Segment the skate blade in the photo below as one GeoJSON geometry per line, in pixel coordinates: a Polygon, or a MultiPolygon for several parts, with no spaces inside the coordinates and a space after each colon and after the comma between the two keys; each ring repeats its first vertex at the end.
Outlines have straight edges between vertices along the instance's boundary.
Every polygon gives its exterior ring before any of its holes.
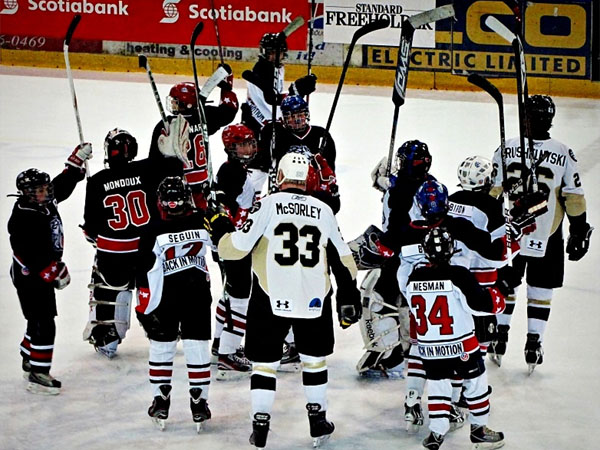
{"type": "Polygon", "coordinates": [[[318,448],[322,445],[329,439],[331,435],[324,435],[324,436],[313,438],[313,448],[318,448]]]}
{"type": "Polygon", "coordinates": [[[23,375],[23,379],[28,380],[29,380],[29,378],[30,372],[23,371],[22,374],[23,375]]]}
{"type": "Polygon", "coordinates": [[[464,421],[460,422],[450,422],[449,427],[449,431],[452,432],[457,430],[463,427],[464,425],[464,421]]]}
{"type": "Polygon", "coordinates": [[[502,355],[492,354],[494,353],[489,353],[489,359],[495,364],[499,367],[501,367],[501,365],[502,355]]]}
{"type": "Polygon", "coordinates": [[[530,376],[534,371],[537,366],[537,364],[528,364],[528,376],[530,376]]]}
{"type": "Polygon", "coordinates": [[[406,431],[410,434],[414,434],[419,432],[421,428],[422,425],[418,425],[411,422],[406,422],[406,431]]]}
{"type": "Polygon", "coordinates": [[[244,379],[249,378],[251,374],[251,371],[244,372],[232,370],[218,370],[216,374],[215,379],[219,381],[232,381],[244,379]]]}
{"type": "Polygon", "coordinates": [[[211,355],[211,364],[216,365],[218,362],[218,355],[212,354],[211,355]]]}
{"type": "Polygon", "coordinates": [[[503,447],[505,445],[505,441],[501,441],[497,442],[489,442],[477,443],[473,444],[472,449],[473,450],[491,450],[503,447]]]}
{"type": "Polygon", "coordinates": [[[369,369],[369,370],[359,373],[360,378],[373,379],[404,379],[405,377],[403,372],[397,371],[390,371],[384,372],[382,371],[369,369]]]}
{"type": "Polygon", "coordinates": [[[195,423],[196,427],[196,430],[198,434],[201,434],[204,429],[204,421],[200,421],[202,422],[197,422],[195,423]]]}
{"type": "Polygon", "coordinates": [[[297,363],[284,364],[282,365],[280,364],[277,370],[278,371],[280,372],[297,373],[301,372],[302,368],[301,363],[299,362],[297,363]]]}
{"type": "Polygon", "coordinates": [[[26,390],[31,393],[43,395],[58,395],[60,392],[60,388],[45,386],[41,385],[37,383],[29,382],[26,390]]]}
{"type": "Polygon", "coordinates": [[[153,417],[152,420],[153,422],[160,431],[164,431],[166,427],[166,419],[157,418],[153,417]]]}

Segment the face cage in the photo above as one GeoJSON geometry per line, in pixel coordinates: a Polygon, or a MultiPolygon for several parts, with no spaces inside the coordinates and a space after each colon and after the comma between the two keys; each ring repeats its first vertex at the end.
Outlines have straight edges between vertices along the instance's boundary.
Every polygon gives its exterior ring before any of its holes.
{"type": "Polygon", "coordinates": [[[288,112],[283,114],[284,121],[286,128],[296,131],[304,131],[308,127],[309,117],[309,113],[303,109],[302,111],[292,112],[288,112]]]}
{"type": "Polygon", "coordinates": [[[232,145],[234,146],[227,147],[227,153],[232,157],[243,163],[248,163],[253,160],[256,156],[258,152],[257,142],[255,138],[238,143],[232,145]],[[247,147],[251,146],[253,150],[252,154],[247,154],[247,155],[239,153],[239,147],[247,147]]]}
{"type": "MultiPolygon", "coordinates": [[[[261,50],[261,54],[265,60],[266,60],[270,62],[275,63],[276,57],[276,50],[270,49],[263,49],[265,50],[261,50]]],[[[279,63],[280,63],[278,67],[281,67],[284,61],[288,59],[288,55],[287,51],[281,51],[280,49],[279,54],[279,63]]]]}
{"type": "Polygon", "coordinates": [[[54,199],[54,186],[52,182],[28,188],[22,191],[22,196],[26,198],[28,203],[37,204],[43,206],[50,204],[54,199]],[[44,188],[46,189],[45,197],[42,201],[38,199],[38,190],[44,188]]]}
{"type": "Polygon", "coordinates": [[[168,95],[166,98],[166,105],[167,111],[174,115],[180,114],[184,114],[188,113],[193,110],[195,105],[190,105],[189,108],[186,105],[186,104],[175,97],[168,95]]]}

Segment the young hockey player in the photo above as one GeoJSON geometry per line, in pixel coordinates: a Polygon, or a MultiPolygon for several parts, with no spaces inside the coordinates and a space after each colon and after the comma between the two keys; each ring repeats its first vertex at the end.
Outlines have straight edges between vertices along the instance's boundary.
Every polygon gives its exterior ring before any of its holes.
{"type": "Polygon", "coordinates": [[[475,448],[498,448],[504,445],[504,434],[487,428],[490,407],[487,376],[474,330],[473,315],[494,314],[504,311],[505,305],[504,295],[499,287],[482,287],[467,268],[451,264],[450,260],[456,251],[453,239],[448,231],[443,228],[432,228],[423,239],[422,247],[428,263],[417,267],[409,276],[407,282],[407,300],[413,317],[418,349],[428,381],[428,403],[431,433],[423,442],[423,447],[432,450],[438,450],[450,428],[452,379],[457,375],[464,379],[464,393],[469,409],[469,421],[471,425],[470,439],[475,448]]]}
{"type": "MultiPolygon", "coordinates": [[[[555,113],[555,104],[549,96],[534,95],[527,100],[526,109],[534,151],[533,159],[537,162],[536,172],[540,191],[547,195],[548,211],[536,219],[536,230],[523,240],[520,253],[514,260],[514,266],[520,277],[526,276],[528,307],[527,306],[528,330],[524,353],[530,372],[543,361],[542,343],[550,313],[553,290],[562,286],[564,274],[564,246],[562,228],[565,212],[570,224],[566,251],[570,261],[578,261],[588,252],[592,228],[587,222],[585,197],[575,155],[572,149],[551,137],[549,132],[555,113]]],[[[519,180],[523,171],[529,172],[532,168],[522,166],[520,140],[517,136],[506,141],[506,168],[502,165],[500,149],[496,150],[493,161],[498,170],[494,183],[493,196],[502,192],[503,169],[507,172],[508,188],[519,180]]],[[[510,321],[515,305],[516,296],[511,294],[508,298],[506,312],[498,317],[498,339],[490,348],[492,359],[499,363],[506,350],[510,321]]],[[[527,191],[521,187],[516,193],[527,191]]],[[[528,148],[528,140],[524,139],[528,148]]]]}
{"type": "Polygon", "coordinates": [[[203,422],[212,417],[207,403],[210,381],[211,293],[206,257],[212,244],[204,223],[204,215],[193,207],[191,190],[181,177],[166,177],[158,187],[158,205],[161,218],[147,229],[140,241],[138,273],[138,301],[136,312],[150,342],[149,357],[149,377],[153,392],[154,399],[147,413],[163,430],[169,413],[173,365],[178,339],[182,341],[187,366],[192,417],[199,431],[203,422]]]}
{"type": "Polygon", "coordinates": [[[61,382],[50,375],[56,330],[54,318],[57,314],[55,289],[63,289],[70,283],[70,277],[66,264],[62,260],[64,244],[63,224],[57,208],[57,204],[67,199],[73,191],[77,183],[83,179],[85,174],[84,163],[92,155],[92,144],[86,143],[76,147],[67,160],[65,169],[52,180],[48,174],[35,169],[29,169],[22,172],[17,176],[16,183],[18,194],[8,225],[8,230],[13,256],[10,272],[12,281],[16,289],[23,314],[27,322],[26,331],[20,345],[24,375],[29,381],[27,390],[34,393],[57,395],[60,391],[61,382]]]}
{"type": "Polygon", "coordinates": [[[132,291],[135,284],[135,268],[140,235],[156,213],[156,194],[154,188],[157,184],[150,178],[151,174],[147,160],[133,161],[137,155],[138,147],[136,139],[126,130],[116,128],[108,132],[104,142],[105,160],[105,169],[90,177],[87,184],[84,211],[84,223],[82,227],[87,240],[97,249],[92,273],[89,320],[82,337],[91,343],[99,353],[109,358],[115,356],[118,345],[125,337],[130,325],[132,291]]]}
{"type": "Polygon", "coordinates": [[[288,153],[280,161],[277,174],[277,181],[280,191],[266,197],[254,205],[243,229],[220,237],[232,227],[228,219],[218,214],[211,219],[213,239],[218,242],[219,255],[224,259],[238,260],[252,253],[253,287],[248,310],[246,341],[247,356],[252,362],[251,390],[252,398],[253,431],[249,442],[259,448],[265,448],[276,387],[276,374],[279,363],[283,341],[291,325],[296,338],[296,345],[303,365],[302,377],[306,398],[311,437],[317,445],[334,431],[334,425],[326,419],[327,403],[327,373],[326,356],[333,352],[332,290],[328,273],[330,267],[336,277],[338,289],[336,297],[338,313],[342,328],[354,323],[360,318],[360,296],[355,282],[356,268],[350,249],[343,241],[333,212],[325,203],[305,193],[309,162],[304,154],[288,153]]]}

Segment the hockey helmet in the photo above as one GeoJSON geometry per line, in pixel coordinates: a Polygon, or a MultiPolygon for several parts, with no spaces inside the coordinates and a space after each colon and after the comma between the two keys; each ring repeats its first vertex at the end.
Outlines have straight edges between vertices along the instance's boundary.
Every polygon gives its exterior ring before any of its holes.
{"type": "Polygon", "coordinates": [[[491,187],[494,176],[494,170],[492,162],[487,158],[479,156],[471,156],[462,161],[457,170],[459,181],[459,185],[462,189],[472,191],[487,190],[491,187]]]}
{"type": "Polygon", "coordinates": [[[431,166],[432,158],[426,143],[418,140],[409,140],[402,144],[398,149],[396,153],[395,164],[395,171],[400,174],[416,179],[423,179],[428,172],[431,166]]]}
{"type": "Polygon", "coordinates": [[[437,265],[448,264],[455,251],[454,246],[454,240],[448,231],[442,227],[436,227],[429,231],[423,239],[422,244],[423,251],[430,263],[437,265]]]}
{"type": "Polygon", "coordinates": [[[131,161],[137,156],[138,146],[136,139],[127,131],[119,128],[114,128],[108,132],[104,142],[105,157],[104,161],[105,167],[113,168],[117,166],[125,164],[131,161]]]}
{"type": "Polygon", "coordinates": [[[190,115],[197,106],[197,91],[196,84],[192,82],[181,82],[174,85],[170,90],[169,94],[166,99],[167,110],[173,114],[179,114],[190,115]]]}
{"type": "Polygon", "coordinates": [[[277,175],[277,185],[280,186],[285,183],[296,184],[299,188],[306,189],[306,182],[309,171],[309,159],[305,154],[297,152],[288,152],[279,160],[277,175]]]}
{"type": "Polygon", "coordinates": [[[191,189],[182,177],[167,177],[159,184],[157,192],[159,210],[163,219],[169,218],[171,216],[180,216],[191,212],[193,208],[192,193],[191,189]]]}
{"type": "Polygon", "coordinates": [[[258,151],[257,142],[253,131],[243,124],[233,124],[224,128],[222,134],[222,140],[227,154],[231,157],[243,163],[249,163],[256,155],[258,151]]]}
{"type": "Polygon", "coordinates": [[[276,52],[279,52],[279,58],[280,66],[284,59],[286,59],[288,49],[285,34],[281,33],[265,33],[260,41],[259,48],[260,56],[268,61],[275,62],[275,58],[276,52]]]}
{"type": "Polygon", "coordinates": [[[448,209],[448,189],[442,184],[433,180],[428,180],[421,185],[417,191],[416,195],[417,203],[423,217],[429,222],[435,222],[446,216],[448,209]]]}
{"type": "Polygon", "coordinates": [[[19,193],[19,197],[30,203],[36,203],[42,205],[46,205],[54,200],[54,187],[49,175],[46,173],[34,168],[30,168],[18,174],[16,181],[16,186],[19,193]]]}
{"type": "Polygon", "coordinates": [[[281,110],[283,117],[284,125],[293,131],[303,132],[307,128],[310,118],[308,104],[302,97],[295,95],[291,95],[284,98],[281,104],[281,110]]]}

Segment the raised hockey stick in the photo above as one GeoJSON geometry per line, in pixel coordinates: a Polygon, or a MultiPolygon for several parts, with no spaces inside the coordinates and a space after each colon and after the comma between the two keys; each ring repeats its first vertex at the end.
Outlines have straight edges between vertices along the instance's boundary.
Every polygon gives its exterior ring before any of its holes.
{"type": "MultiPolygon", "coordinates": [[[[307,75],[312,75],[312,67],[313,45],[313,37],[315,13],[315,0],[311,0],[309,26],[309,33],[308,52],[307,75]]],[[[309,105],[310,96],[308,94],[306,100],[309,105]]]]}
{"type": "Polygon", "coordinates": [[[213,17],[213,21],[218,48],[219,55],[221,64],[223,65],[224,64],[224,60],[222,47],[220,37],[219,29],[217,19],[215,12],[214,0],[210,0],[211,8],[213,17]]]}
{"type": "MultiPolygon", "coordinates": [[[[533,144],[533,140],[529,132],[529,127],[526,110],[526,104],[528,97],[527,78],[525,57],[521,38],[510,30],[496,18],[494,16],[490,16],[484,21],[487,26],[512,45],[515,58],[516,80],[519,120],[519,130],[521,153],[521,157],[523,168],[527,168],[527,157],[530,161],[531,188],[533,192],[537,192],[538,188],[537,174],[534,168],[535,158],[533,144]],[[525,139],[527,136],[528,148],[525,145],[525,139]]],[[[527,191],[527,171],[522,169],[522,180],[523,190],[527,191]]]]}
{"type": "Polygon", "coordinates": [[[287,39],[290,35],[301,27],[304,23],[305,22],[303,16],[299,16],[295,18],[284,28],[283,32],[287,39]]]}
{"type": "Polygon", "coordinates": [[[143,54],[139,54],[138,59],[139,67],[144,68],[148,76],[154,97],[159,110],[160,115],[163,122],[164,129],[168,132],[169,130],[169,126],[164,108],[163,107],[157,87],[149,65],[148,58],[143,54]]]}
{"type": "MultiPolygon", "coordinates": [[[[505,124],[504,117],[503,98],[501,92],[490,81],[478,74],[470,74],[467,79],[471,83],[477,86],[489,94],[495,101],[498,107],[500,136],[500,144],[502,171],[502,181],[503,186],[507,186],[507,173],[505,137],[505,124]]],[[[505,220],[506,250],[508,265],[512,267],[512,252],[511,221],[510,211],[509,192],[503,188],[503,212],[505,220]]]]}
{"type": "Polygon", "coordinates": [[[369,33],[388,27],[390,23],[389,19],[379,19],[368,23],[355,31],[353,35],[349,46],[348,51],[343,67],[327,122],[326,126],[326,130],[320,143],[319,149],[322,150],[325,148],[327,141],[327,136],[329,132],[345,78],[347,72],[354,47],[359,39],[369,33]]]}
{"type": "MultiPolygon", "coordinates": [[[[75,115],[79,138],[81,147],[84,143],[83,132],[80,117],[75,89],[69,59],[69,46],[74,32],[81,19],[81,15],[77,14],[73,18],[68,28],[63,45],[63,50],[67,75],[69,84],[73,107],[75,115]]],[[[88,161],[84,162],[87,179],[90,175],[88,161]]]]}
{"type": "Polygon", "coordinates": [[[411,16],[403,21],[400,42],[398,48],[396,72],[392,97],[394,105],[394,111],[386,172],[388,176],[391,172],[391,168],[400,107],[405,103],[406,90],[410,58],[410,52],[415,30],[421,26],[447,18],[454,17],[455,13],[452,5],[446,5],[411,16]]]}

